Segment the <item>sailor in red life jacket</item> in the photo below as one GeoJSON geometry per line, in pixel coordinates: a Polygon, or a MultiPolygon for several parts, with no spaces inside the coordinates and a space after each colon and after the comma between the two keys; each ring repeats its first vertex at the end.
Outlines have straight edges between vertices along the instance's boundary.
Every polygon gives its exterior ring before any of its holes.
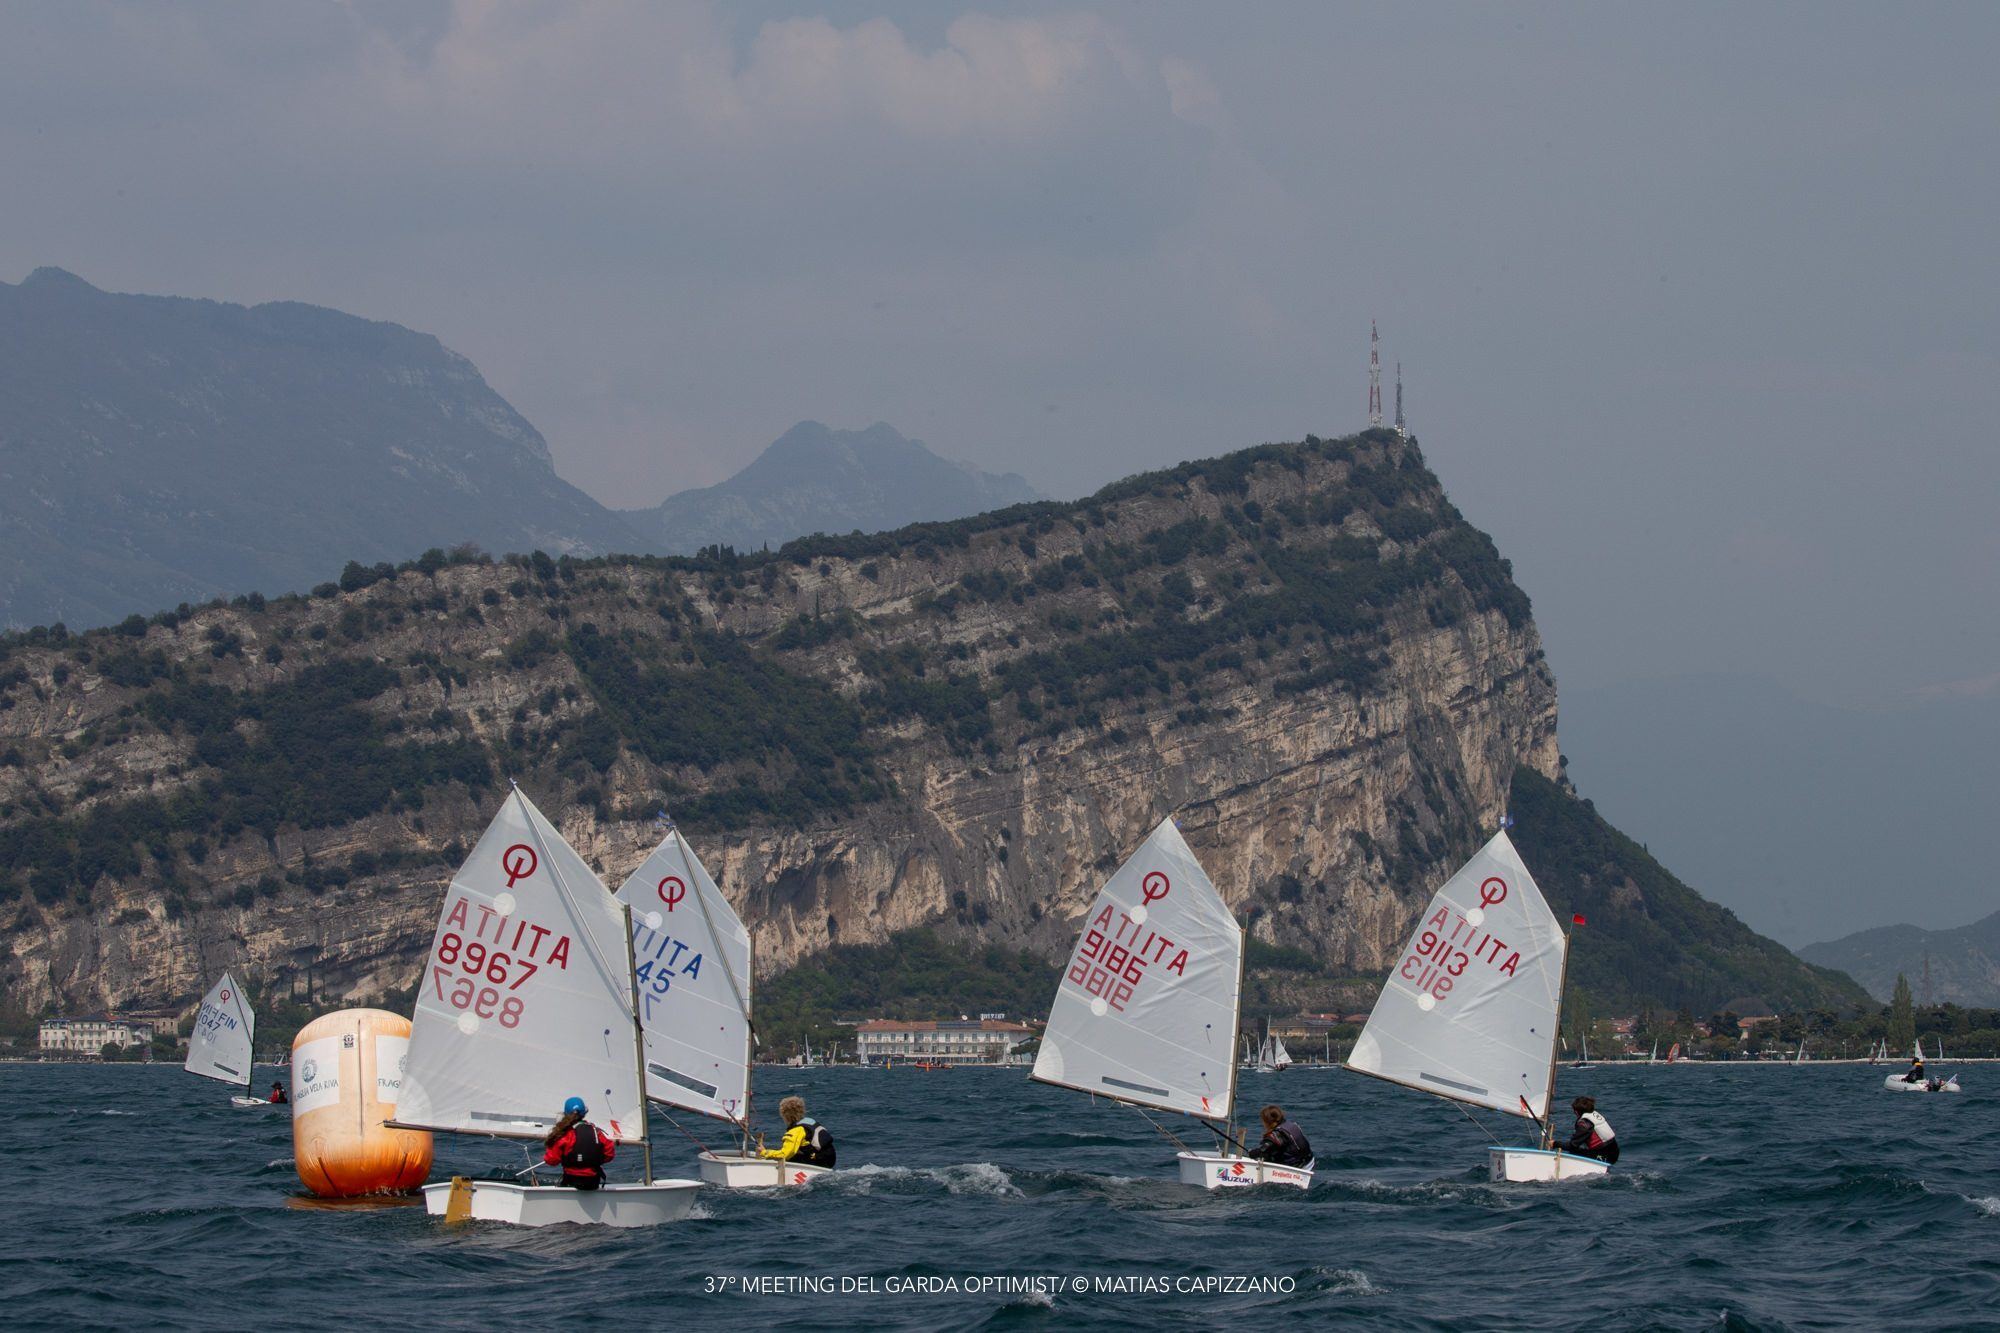
{"type": "Polygon", "coordinates": [[[284,1086],[282,1082],[274,1082],[269,1099],[270,1104],[278,1105],[288,1103],[289,1099],[284,1086]]]}
{"type": "Polygon", "coordinates": [[[1617,1162],[1620,1150],[1614,1132],[1603,1115],[1597,1112],[1594,1099],[1588,1096],[1579,1096],[1572,1101],[1572,1109],[1577,1118],[1575,1128],[1569,1139],[1562,1147],[1562,1151],[1572,1155],[1596,1158],[1612,1164],[1617,1162]]]}
{"type": "Polygon", "coordinates": [[[581,1098],[572,1096],[565,1103],[563,1116],[545,1138],[545,1162],[551,1165],[561,1165],[563,1186],[594,1191],[605,1182],[603,1164],[615,1158],[615,1142],[584,1118],[588,1108],[581,1098]]]}

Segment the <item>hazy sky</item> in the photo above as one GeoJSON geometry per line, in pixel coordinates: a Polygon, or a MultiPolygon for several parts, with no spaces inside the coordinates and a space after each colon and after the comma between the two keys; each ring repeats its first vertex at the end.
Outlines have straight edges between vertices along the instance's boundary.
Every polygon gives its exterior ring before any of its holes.
{"type": "Polygon", "coordinates": [[[1513,557],[1565,685],[1714,671],[1766,676],[1818,700],[1871,704],[1999,671],[2000,253],[2000,5],[1087,4],[1071,6],[546,4],[101,5],[15,2],[0,6],[0,275],[56,263],[112,289],[326,304],[433,332],[467,355],[548,437],[564,474],[612,504],[634,505],[727,475],[798,418],[896,427],[1064,496],[1146,466],[1363,424],[1367,320],[1406,367],[1413,427],[1461,508],[1513,557]]]}

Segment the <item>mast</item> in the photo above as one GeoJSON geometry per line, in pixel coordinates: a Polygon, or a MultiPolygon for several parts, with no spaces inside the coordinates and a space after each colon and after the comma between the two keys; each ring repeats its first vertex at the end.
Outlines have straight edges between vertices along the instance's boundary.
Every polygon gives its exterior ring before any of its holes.
{"type": "MultiPolygon", "coordinates": [[[[754,1081],[754,1059],[755,1039],[754,1020],[750,1016],[746,1001],[744,1009],[746,1017],[744,1102],[739,1126],[740,1148],[744,1155],[748,1155],[750,1143],[751,1105],[754,1081]]],[[[750,936],[750,974],[754,977],[754,936],[750,936]]]]}
{"type": "Polygon", "coordinates": [[[629,904],[621,904],[628,965],[628,973],[638,1081],[640,1126],[643,1161],[643,1182],[648,1185],[653,1184],[650,1132],[650,1102],[646,1095],[647,1079],[645,1057],[645,1031],[641,1014],[632,928],[632,910],[629,904]]]}
{"type": "Polygon", "coordinates": [[[1567,964],[1574,931],[1574,912],[1572,923],[1564,932],[1564,951],[1558,988],[1555,1030],[1551,1035],[1549,1069],[1546,1098],[1542,1118],[1542,1146],[1544,1150],[1552,1149],[1554,1140],[1553,1111],[1558,1061],[1558,1044],[1556,1038],[1560,1031],[1561,1014],[1566,993],[1567,964]]]}
{"type": "MultiPolygon", "coordinates": [[[[1240,1031],[1241,1006],[1244,970],[1247,953],[1247,928],[1238,921],[1239,939],[1238,964],[1231,1023],[1232,1031],[1240,1031]]],[[[1237,1139],[1239,1154],[1242,1150],[1241,1141],[1235,1132],[1234,1113],[1239,1070],[1236,1062],[1230,1061],[1229,1066],[1229,1082],[1226,1120],[1229,1132],[1227,1138],[1237,1139]]]]}

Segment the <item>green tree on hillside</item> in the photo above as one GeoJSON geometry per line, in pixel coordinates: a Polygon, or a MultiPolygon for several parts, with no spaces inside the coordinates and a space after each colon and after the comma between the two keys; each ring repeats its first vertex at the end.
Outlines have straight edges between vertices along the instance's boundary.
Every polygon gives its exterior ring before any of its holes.
{"type": "Polygon", "coordinates": [[[1898,973],[1892,995],[1888,1040],[1892,1052],[1898,1053],[1908,1050],[1915,1040],[1915,1027],[1911,992],[1906,977],[1898,973]]]}

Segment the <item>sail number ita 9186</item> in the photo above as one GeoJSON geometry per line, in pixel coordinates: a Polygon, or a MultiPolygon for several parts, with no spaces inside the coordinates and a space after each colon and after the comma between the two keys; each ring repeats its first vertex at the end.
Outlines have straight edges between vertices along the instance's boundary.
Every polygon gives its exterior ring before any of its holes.
{"type": "Polygon", "coordinates": [[[1096,999],[1102,999],[1108,1008],[1122,1012],[1138,991],[1153,963],[1178,976],[1184,976],[1190,953],[1164,935],[1144,927],[1130,915],[1106,904],[1083,932],[1065,979],[1096,999]]]}
{"type": "Polygon", "coordinates": [[[518,1027],[525,1013],[526,999],[521,988],[546,967],[566,970],[571,946],[570,936],[517,916],[504,915],[490,906],[455,896],[442,921],[429,966],[430,987],[440,1001],[464,1014],[495,1019],[505,1028],[518,1027]]]}

